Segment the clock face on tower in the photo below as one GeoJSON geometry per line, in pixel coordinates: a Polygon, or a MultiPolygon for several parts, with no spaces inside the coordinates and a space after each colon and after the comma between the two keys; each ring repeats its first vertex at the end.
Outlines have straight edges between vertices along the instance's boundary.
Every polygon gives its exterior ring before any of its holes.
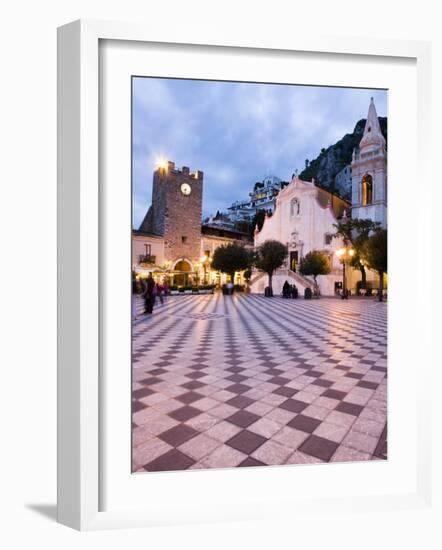
{"type": "Polygon", "coordinates": [[[191,186],[187,183],[183,183],[181,186],[181,191],[183,194],[184,195],[190,195],[191,191],[191,186]]]}

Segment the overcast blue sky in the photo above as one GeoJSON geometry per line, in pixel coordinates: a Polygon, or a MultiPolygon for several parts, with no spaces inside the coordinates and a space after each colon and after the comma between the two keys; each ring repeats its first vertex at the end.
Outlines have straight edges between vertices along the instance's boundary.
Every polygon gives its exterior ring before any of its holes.
{"type": "Polygon", "coordinates": [[[323,147],[327,147],[352,130],[359,119],[366,117],[371,95],[375,100],[378,116],[387,116],[387,92],[378,90],[285,85],[277,85],[147,78],[133,78],[133,225],[138,228],[151,201],[152,175],[158,158],[174,161],[177,167],[189,166],[191,170],[199,169],[204,172],[203,214],[207,215],[224,210],[235,200],[246,198],[253,185],[270,173],[288,181],[295,169],[303,170],[305,159],[314,159],[323,147]]]}

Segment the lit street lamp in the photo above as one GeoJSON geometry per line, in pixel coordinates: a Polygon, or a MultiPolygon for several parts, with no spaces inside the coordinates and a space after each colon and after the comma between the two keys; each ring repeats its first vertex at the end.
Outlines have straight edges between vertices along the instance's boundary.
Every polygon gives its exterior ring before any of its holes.
{"type": "Polygon", "coordinates": [[[348,299],[348,293],[346,281],[346,261],[354,255],[354,249],[346,247],[342,247],[336,251],[336,254],[340,260],[343,266],[343,285],[341,297],[343,299],[348,299]]]}

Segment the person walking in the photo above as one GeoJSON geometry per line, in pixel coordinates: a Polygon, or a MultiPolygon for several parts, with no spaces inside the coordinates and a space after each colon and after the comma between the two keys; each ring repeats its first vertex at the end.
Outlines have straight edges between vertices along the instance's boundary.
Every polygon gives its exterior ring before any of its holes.
{"type": "Polygon", "coordinates": [[[289,298],[290,294],[290,285],[287,280],[286,280],[283,285],[282,290],[282,294],[283,298],[289,298]]]}
{"type": "Polygon", "coordinates": [[[163,297],[165,301],[168,295],[169,295],[170,289],[170,288],[167,282],[164,282],[162,286],[163,286],[163,297]]]}
{"type": "Polygon", "coordinates": [[[155,293],[159,298],[161,305],[163,305],[164,299],[164,294],[165,292],[164,287],[162,284],[158,284],[158,282],[155,286],[155,293]]]}
{"type": "Polygon", "coordinates": [[[144,283],[143,295],[145,307],[144,314],[152,314],[154,305],[155,297],[155,282],[150,272],[148,277],[144,283]]]}

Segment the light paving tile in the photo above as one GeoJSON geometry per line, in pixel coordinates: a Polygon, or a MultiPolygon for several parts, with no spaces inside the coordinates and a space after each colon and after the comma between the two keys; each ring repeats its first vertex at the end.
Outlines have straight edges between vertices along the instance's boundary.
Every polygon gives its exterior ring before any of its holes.
{"type": "Polygon", "coordinates": [[[314,430],[313,434],[324,438],[337,443],[340,443],[348,432],[348,428],[344,426],[341,426],[327,422],[323,422],[314,430]]]}
{"type": "Polygon", "coordinates": [[[178,447],[179,450],[192,458],[196,460],[200,460],[205,457],[212,452],[218,447],[220,446],[221,442],[217,440],[211,438],[204,434],[201,434],[184,443],[178,447]]]}
{"type": "Polygon", "coordinates": [[[361,452],[366,453],[372,454],[375,450],[379,439],[366,434],[356,431],[352,429],[347,435],[342,442],[344,446],[352,448],[361,452]]]}
{"type": "Polygon", "coordinates": [[[242,430],[242,428],[231,423],[226,421],[220,421],[205,432],[209,437],[216,439],[222,442],[224,442],[230,439],[242,430]]]}
{"type": "Polygon", "coordinates": [[[251,456],[256,459],[266,464],[271,465],[280,465],[284,463],[291,454],[293,449],[272,440],[268,440],[267,442],[260,446],[257,450],[253,452],[251,456]]]}
{"type": "Polygon", "coordinates": [[[261,418],[247,427],[248,430],[263,436],[267,438],[271,438],[274,434],[280,430],[280,425],[274,421],[267,418],[261,418]]]}
{"type": "Polygon", "coordinates": [[[247,455],[229,446],[223,444],[216,449],[201,461],[204,467],[211,468],[229,468],[238,466],[247,456],[247,455]]]}

